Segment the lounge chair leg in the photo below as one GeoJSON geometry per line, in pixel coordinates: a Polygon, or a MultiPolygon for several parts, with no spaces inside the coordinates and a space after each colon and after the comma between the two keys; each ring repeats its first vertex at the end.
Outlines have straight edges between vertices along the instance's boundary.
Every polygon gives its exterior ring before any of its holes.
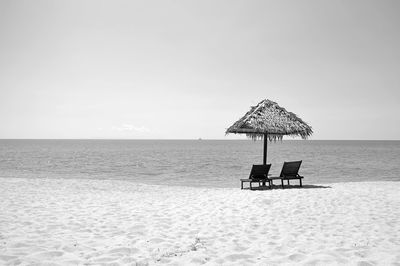
{"type": "Polygon", "coordinates": [[[284,183],[283,179],[281,179],[282,189],[284,189],[284,183]]]}
{"type": "Polygon", "coordinates": [[[287,182],[289,186],[290,184],[289,180],[288,179],[287,182]]]}
{"type": "Polygon", "coordinates": [[[250,190],[252,190],[252,182],[250,182],[250,190]]]}
{"type": "Polygon", "coordinates": [[[243,181],[241,181],[241,189],[243,189],[243,181]]]}
{"type": "Polygon", "coordinates": [[[300,182],[300,187],[302,187],[302,180],[300,179],[299,178],[300,182]]]}

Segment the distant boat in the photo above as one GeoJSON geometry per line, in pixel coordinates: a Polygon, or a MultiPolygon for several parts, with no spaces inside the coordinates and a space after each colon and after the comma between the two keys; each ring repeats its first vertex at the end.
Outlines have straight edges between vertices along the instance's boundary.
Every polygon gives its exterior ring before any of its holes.
{"type": "Polygon", "coordinates": [[[198,138],[199,141],[203,140],[201,139],[203,138],[198,138]]]}

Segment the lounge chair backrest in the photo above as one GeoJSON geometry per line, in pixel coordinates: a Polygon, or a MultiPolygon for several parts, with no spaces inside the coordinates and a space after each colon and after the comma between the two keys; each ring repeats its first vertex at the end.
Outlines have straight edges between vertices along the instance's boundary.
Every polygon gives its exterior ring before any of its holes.
{"type": "Polygon", "coordinates": [[[289,176],[297,176],[301,165],[302,161],[294,161],[290,162],[284,162],[280,176],[280,177],[289,176]]]}
{"type": "Polygon", "coordinates": [[[251,170],[249,178],[252,179],[264,179],[268,177],[269,169],[270,171],[271,164],[266,164],[268,165],[253,165],[251,170]]]}

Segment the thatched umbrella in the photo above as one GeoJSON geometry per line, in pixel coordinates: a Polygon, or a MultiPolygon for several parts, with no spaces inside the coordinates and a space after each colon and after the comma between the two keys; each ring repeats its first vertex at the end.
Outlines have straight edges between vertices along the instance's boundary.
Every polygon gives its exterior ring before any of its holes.
{"type": "Polygon", "coordinates": [[[313,132],[311,127],[301,119],[294,114],[281,107],[275,102],[265,99],[255,106],[251,107],[251,110],[248,112],[240,119],[227,129],[226,134],[233,133],[245,134],[249,137],[255,140],[258,139],[264,139],[264,149],[263,164],[265,165],[267,161],[267,140],[271,141],[282,140],[283,135],[295,136],[299,136],[304,139],[310,136],[313,132]]]}

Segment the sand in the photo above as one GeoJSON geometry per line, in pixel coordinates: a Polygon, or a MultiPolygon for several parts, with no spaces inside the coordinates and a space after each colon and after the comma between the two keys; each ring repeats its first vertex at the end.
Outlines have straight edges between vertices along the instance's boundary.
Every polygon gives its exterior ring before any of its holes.
{"type": "Polygon", "coordinates": [[[176,187],[144,185],[124,181],[33,179],[20,179],[0,178],[0,265],[201,265],[400,265],[400,182],[336,183],[313,188],[257,191],[233,189],[176,187]]]}

